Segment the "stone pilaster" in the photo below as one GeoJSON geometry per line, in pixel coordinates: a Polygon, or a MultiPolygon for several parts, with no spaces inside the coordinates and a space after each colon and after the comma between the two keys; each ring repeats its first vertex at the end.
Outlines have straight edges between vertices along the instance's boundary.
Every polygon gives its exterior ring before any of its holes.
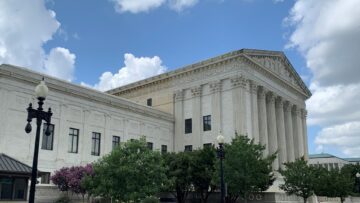
{"type": "Polygon", "coordinates": [[[264,157],[265,155],[266,157],[269,153],[268,137],[268,133],[267,128],[268,130],[267,121],[266,101],[266,90],[262,87],[259,88],[258,101],[258,111],[259,131],[259,140],[260,144],[265,145],[264,157]]]}
{"type": "MultiPolygon", "coordinates": [[[[268,94],[266,99],[267,101],[267,113],[268,133],[268,137],[269,149],[269,153],[271,154],[275,153],[278,149],[277,130],[276,122],[275,103],[275,97],[273,93],[271,92],[269,93],[268,94]]],[[[278,170],[279,168],[278,156],[274,161],[272,165],[272,166],[274,170],[278,170]]]]}
{"type": "Polygon", "coordinates": [[[245,135],[246,131],[246,112],[245,105],[246,105],[245,101],[245,97],[246,79],[242,76],[238,76],[233,78],[232,77],[231,81],[233,88],[232,90],[233,98],[234,119],[234,123],[235,131],[240,134],[245,135]]]}
{"type": "Polygon", "coordinates": [[[277,97],[275,105],[276,105],[276,120],[277,132],[278,146],[278,150],[279,164],[282,169],[284,169],[284,165],[283,164],[287,162],[286,140],[285,135],[285,127],[284,114],[284,110],[283,101],[281,97],[277,97]]]}
{"type": "Polygon", "coordinates": [[[221,95],[222,85],[221,81],[215,81],[217,82],[210,83],[210,90],[212,94],[211,98],[212,116],[211,115],[212,134],[214,137],[214,141],[216,137],[222,130],[221,123],[222,120],[221,115],[221,95]]]}
{"type": "Polygon", "coordinates": [[[284,110],[285,128],[286,142],[287,160],[288,162],[292,162],[295,161],[294,142],[293,133],[292,116],[291,112],[292,108],[292,104],[288,101],[285,102],[284,110]]]}
{"type": "Polygon", "coordinates": [[[251,119],[252,129],[252,137],[254,138],[255,142],[255,143],[259,143],[260,138],[259,137],[259,123],[258,118],[259,120],[258,111],[258,95],[257,97],[258,91],[258,86],[255,82],[251,82],[250,85],[251,104],[251,115],[252,121],[251,119]]]}
{"type": "Polygon", "coordinates": [[[303,135],[303,139],[304,143],[303,142],[304,148],[304,155],[306,160],[308,160],[308,145],[307,128],[307,120],[306,122],[307,116],[307,111],[304,109],[302,109],[302,122],[303,132],[302,130],[303,135]]]}
{"type": "Polygon", "coordinates": [[[174,97],[174,107],[175,127],[175,136],[174,134],[175,151],[179,151],[182,150],[184,141],[184,134],[185,128],[184,124],[183,105],[184,94],[183,90],[179,90],[175,92],[174,97]]]}
{"type": "Polygon", "coordinates": [[[195,149],[201,147],[202,147],[202,124],[201,105],[201,100],[202,88],[200,85],[199,87],[195,87],[191,89],[192,101],[192,110],[193,114],[192,119],[192,125],[193,129],[192,130],[192,134],[197,137],[198,137],[198,139],[194,139],[195,143],[193,143],[193,149],[195,149]]]}

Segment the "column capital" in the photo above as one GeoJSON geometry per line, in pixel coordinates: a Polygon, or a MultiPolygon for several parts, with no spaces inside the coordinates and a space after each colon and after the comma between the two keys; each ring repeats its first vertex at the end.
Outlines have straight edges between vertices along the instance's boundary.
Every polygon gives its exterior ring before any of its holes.
{"type": "Polygon", "coordinates": [[[301,116],[301,110],[297,105],[293,105],[292,111],[295,115],[300,116],[301,116]]]}
{"type": "Polygon", "coordinates": [[[275,94],[272,92],[268,92],[266,96],[266,99],[268,103],[274,103],[275,101],[275,94]]]}
{"type": "Polygon", "coordinates": [[[286,101],[285,100],[284,105],[285,109],[284,107],[285,112],[291,112],[292,110],[293,105],[290,101],[286,101]]]}
{"type": "Polygon", "coordinates": [[[200,86],[196,86],[198,87],[193,87],[191,90],[191,94],[193,97],[197,97],[201,96],[202,91],[202,87],[200,86]]]}
{"type": "Polygon", "coordinates": [[[305,109],[301,109],[301,114],[302,118],[306,118],[307,116],[307,110],[305,109]]]}
{"type": "Polygon", "coordinates": [[[184,98],[184,94],[183,90],[177,90],[177,92],[176,90],[174,94],[175,96],[175,101],[182,101],[184,98]]]}
{"type": "Polygon", "coordinates": [[[242,75],[238,76],[235,76],[230,79],[231,81],[232,86],[235,87],[240,87],[245,88],[247,84],[245,83],[247,83],[247,79],[242,75]]]}
{"type": "Polygon", "coordinates": [[[278,96],[277,95],[275,102],[276,108],[283,108],[284,101],[282,97],[278,96]]]}
{"type": "Polygon", "coordinates": [[[212,82],[209,84],[210,88],[210,90],[212,93],[219,92],[222,90],[222,82],[220,81],[216,81],[212,82]]]}
{"type": "Polygon", "coordinates": [[[249,83],[250,87],[250,93],[255,94],[257,94],[259,85],[255,82],[251,80],[250,81],[249,83]]]}
{"type": "Polygon", "coordinates": [[[262,86],[259,86],[258,89],[259,89],[258,94],[259,99],[265,99],[266,97],[267,90],[262,86]]]}

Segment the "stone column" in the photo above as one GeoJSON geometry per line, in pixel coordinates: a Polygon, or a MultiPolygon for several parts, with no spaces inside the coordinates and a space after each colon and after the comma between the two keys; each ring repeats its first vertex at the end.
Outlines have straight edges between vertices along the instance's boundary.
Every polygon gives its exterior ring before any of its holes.
{"type": "Polygon", "coordinates": [[[295,158],[299,158],[303,156],[304,155],[303,136],[302,131],[303,125],[302,127],[301,113],[300,109],[296,106],[294,105],[292,113],[293,114],[292,118],[293,122],[293,130],[294,144],[295,158]]]}
{"type": "Polygon", "coordinates": [[[285,127],[284,114],[284,110],[283,101],[281,97],[278,97],[276,100],[276,120],[277,132],[278,146],[278,150],[279,164],[282,169],[284,169],[284,165],[283,164],[287,162],[286,140],[285,135],[285,127]]]}
{"type": "Polygon", "coordinates": [[[292,119],[293,135],[293,140],[294,144],[293,146],[294,150],[294,154],[295,158],[296,159],[300,157],[299,147],[298,132],[297,114],[296,110],[296,107],[297,106],[293,105],[291,111],[292,115],[292,119]]]}
{"type": "Polygon", "coordinates": [[[221,81],[217,81],[210,84],[210,90],[212,94],[211,99],[212,114],[211,119],[211,129],[213,137],[214,135],[214,140],[219,134],[222,130],[221,123],[222,119],[221,118],[221,93],[222,85],[221,81]]]}
{"type": "Polygon", "coordinates": [[[259,123],[258,118],[259,120],[258,111],[258,99],[257,95],[258,91],[258,85],[254,82],[252,81],[250,84],[251,105],[251,115],[252,121],[251,119],[252,127],[252,132],[255,143],[259,143],[260,138],[259,137],[259,123]]]}
{"type": "Polygon", "coordinates": [[[244,93],[245,99],[245,121],[246,119],[245,126],[245,133],[248,137],[250,139],[254,139],[253,135],[252,124],[253,117],[252,112],[252,97],[251,93],[250,80],[246,80],[246,85],[244,93]]]}
{"type": "Polygon", "coordinates": [[[264,88],[262,87],[259,88],[258,103],[258,112],[259,132],[259,140],[260,144],[265,145],[264,157],[265,155],[266,157],[269,153],[268,137],[267,124],[267,120],[266,101],[266,92],[264,88]]]}
{"type": "MultiPolygon", "coordinates": [[[[274,153],[278,150],[277,131],[276,121],[275,106],[275,97],[273,93],[271,92],[269,93],[268,94],[266,99],[267,101],[267,113],[268,133],[269,153],[269,154],[273,154],[274,153]]],[[[279,169],[278,156],[277,157],[272,164],[273,170],[277,170],[279,169]]]]}
{"type": "Polygon", "coordinates": [[[194,136],[194,139],[195,143],[193,143],[193,149],[195,149],[201,147],[202,147],[202,124],[201,105],[201,99],[202,89],[200,85],[199,87],[191,88],[192,100],[192,110],[193,114],[192,115],[192,136],[194,136]]]}
{"type": "Polygon", "coordinates": [[[305,156],[304,155],[304,143],[303,128],[301,110],[300,108],[297,108],[296,112],[297,116],[297,121],[298,139],[297,137],[298,141],[299,153],[299,157],[305,156]]]}
{"type": "Polygon", "coordinates": [[[307,115],[307,111],[304,109],[302,109],[302,122],[303,132],[302,130],[303,134],[303,138],[304,144],[303,142],[304,148],[304,155],[306,160],[308,160],[308,145],[307,128],[307,120],[306,122],[307,115]]]}
{"type": "Polygon", "coordinates": [[[246,105],[245,101],[245,97],[246,79],[242,76],[237,76],[233,78],[232,77],[231,82],[233,87],[232,91],[233,97],[234,120],[234,123],[235,131],[239,134],[245,135],[246,131],[246,112],[245,105],[246,105]]]}
{"type": "Polygon", "coordinates": [[[286,142],[287,160],[288,162],[292,162],[295,161],[294,146],[293,133],[292,116],[291,112],[292,108],[292,104],[288,101],[287,102],[286,100],[284,108],[285,107],[284,117],[285,119],[285,128],[286,142]]]}
{"type": "Polygon", "coordinates": [[[184,134],[185,128],[184,124],[183,105],[184,94],[183,90],[179,90],[175,92],[174,97],[174,108],[175,126],[174,145],[174,150],[175,152],[180,151],[182,150],[184,141],[184,134]]]}

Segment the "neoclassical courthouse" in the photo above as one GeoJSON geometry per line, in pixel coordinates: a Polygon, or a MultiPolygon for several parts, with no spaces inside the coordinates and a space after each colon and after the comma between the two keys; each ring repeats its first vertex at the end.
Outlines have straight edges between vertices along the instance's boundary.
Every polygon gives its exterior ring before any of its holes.
{"type": "MultiPolygon", "coordinates": [[[[278,152],[278,158],[272,165],[277,170],[284,162],[291,161],[298,157],[308,155],[307,143],[306,110],[305,101],[312,95],[283,52],[246,49],[241,49],[143,80],[105,92],[101,92],[18,67],[4,64],[0,66],[0,152],[31,166],[33,153],[35,133],[26,134],[24,130],[27,116],[26,108],[30,102],[35,103],[34,88],[44,76],[50,92],[45,102],[45,108],[52,107],[53,113],[50,136],[41,135],[39,159],[39,171],[50,173],[62,167],[89,163],[108,153],[121,142],[146,136],[149,147],[162,151],[180,151],[197,149],[209,144],[215,144],[217,135],[221,132],[229,143],[236,133],[245,135],[266,146],[266,153],[278,152]]],[[[48,183],[48,177],[43,177],[40,183],[48,183]]]]}

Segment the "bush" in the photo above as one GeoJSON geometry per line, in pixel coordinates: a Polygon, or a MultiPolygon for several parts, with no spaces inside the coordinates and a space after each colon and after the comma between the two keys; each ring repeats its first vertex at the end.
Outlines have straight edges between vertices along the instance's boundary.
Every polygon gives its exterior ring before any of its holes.
{"type": "Polygon", "coordinates": [[[159,203],[159,201],[160,203],[159,198],[151,196],[152,197],[146,197],[143,201],[142,199],[142,203],[159,203]]]}
{"type": "Polygon", "coordinates": [[[64,196],[59,198],[54,202],[57,203],[70,203],[71,201],[69,197],[68,196],[64,196]]]}

